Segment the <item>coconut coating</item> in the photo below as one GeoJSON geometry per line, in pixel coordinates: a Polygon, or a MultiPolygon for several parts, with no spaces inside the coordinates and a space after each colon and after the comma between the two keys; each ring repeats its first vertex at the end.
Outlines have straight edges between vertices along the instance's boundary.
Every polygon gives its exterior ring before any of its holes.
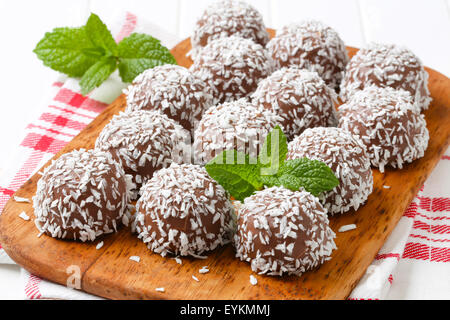
{"type": "Polygon", "coordinates": [[[389,87],[381,88],[371,86],[355,93],[350,100],[339,108],[340,117],[339,126],[353,134],[359,136],[366,147],[372,166],[377,167],[384,173],[384,167],[388,165],[394,168],[402,168],[405,163],[409,163],[423,156],[428,145],[429,135],[424,117],[419,111],[417,105],[412,102],[412,98],[406,91],[398,90],[389,87]]]}
{"type": "Polygon", "coordinates": [[[164,256],[171,254],[196,257],[219,246],[229,243],[234,224],[233,217],[234,213],[232,205],[228,195],[223,188],[211,179],[204,168],[196,165],[186,164],[181,165],[174,163],[169,167],[159,170],[154,175],[143,187],[142,195],[137,204],[136,230],[139,238],[143,240],[151,250],[164,256]]]}
{"type": "Polygon", "coordinates": [[[125,91],[127,103],[127,110],[158,110],[165,114],[170,118],[176,121],[193,134],[196,124],[201,119],[203,112],[213,104],[213,97],[210,88],[201,80],[184,67],[176,65],[162,65],[145,71],[136,77],[132,84],[125,91]]]}
{"type": "Polygon", "coordinates": [[[268,133],[277,125],[281,124],[282,118],[276,115],[272,112],[261,107],[255,106],[244,99],[241,99],[236,101],[224,103],[209,109],[205,114],[196,130],[193,148],[195,162],[199,164],[205,164],[223,151],[234,149],[249,154],[254,157],[258,155],[261,148],[268,133]]]}
{"type": "Polygon", "coordinates": [[[329,222],[326,211],[322,206],[317,198],[305,191],[292,191],[279,187],[272,187],[258,192],[245,199],[239,210],[237,225],[237,231],[234,237],[234,242],[236,249],[236,257],[244,261],[250,262],[252,270],[261,274],[276,275],[290,274],[299,275],[318,266],[330,258],[331,253],[336,247],[334,240],[335,234],[329,226],[329,222]]]}
{"type": "Polygon", "coordinates": [[[269,35],[264,24],[262,16],[254,7],[243,1],[226,0],[217,1],[209,5],[197,21],[191,40],[192,46],[191,56],[195,59],[198,53],[205,46],[212,40],[220,38],[232,36],[233,35],[250,39],[259,44],[265,46],[269,40],[269,35]]]}
{"type": "Polygon", "coordinates": [[[307,158],[322,161],[330,167],[339,180],[339,185],[332,190],[321,194],[319,198],[321,202],[329,214],[344,213],[352,209],[356,211],[367,199],[373,190],[373,178],[370,166],[370,160],[366,152],[365,146],[359,139],[359,138],[340,128],[322,127],[313,128],[305,130],[302,134],[289,143],[288,150],[287,159],[291,159],[307,157],[307,158]]]}
{"type": "Polygon", "coordinates": [[[337,101],[337,96],[335,92],[327,86],[317,73],[295,67],[291,67],[278,70],[268,77],[260,82],[257,89],[251,96],[253,104],[261,105],[265,108],[272,111],[283,118],[282,124],[289,140],[302,133],[305,129],[320,126],[337,126],[337,114],[335,108],[337,101]]]}
{"type": "Polygon", "coordinates": [[[122,112],[114,116],[110,122],[105,126],[96,141],[95,148],[111,153],[122,165],[126,173],[131,175],[136,186],[133,192],[133,199],[137,199],[138,191],[145,182],[152,177],[154,172],[164,167],[168,167],[173,161],[180,163],[189,159],[183,159],[190,156],[188,149],[191,140],[189,132],[181,127],[178,123],[158,111],[139,110],[122,112]]]}
{"type": "Polygon", "coordinates": [[[56,238],[86,241],[93,241],[99,236],[117,231],[117,227],[121,222],[128,223],[128,206],[131,194],[132,183],[130,175],[126,175],[122,167],[113,158],[110,154],[99,150],[88,150],[80,149],[62,155],[45,169],[37,184],[37,189],[33,201],[36,225],[40,232],[56,238]]]}
{"type": "Polygon", "coordinates": [[[191,67],[192,72],[198,76],[203,81],[212,88],[214,98],[216,103],[233,101],[246,96],[253,92],[256,88],[260,80],[264,79],[274,71],[274,64],[272,59],[266,50],[260,45],[251,40],[234,36],[213,40],[203,48],[191,67]]]}
{"type": "Polygon", "coordinates": [[[306,20],[296,24],[291,24],[284,27],[279,30],[274,38],[271,39],[267,45],[267,49],[273,58],[277,68],[295,65],[303,69],[307,69],[311,71],[315,71],[320,75],[327,85],[334,89],[338,88],[343,76],[344,71],[349,59],[344,43],[335,30],[318,21],[312,20],[306,20]]]}
{"type": "Polygon", "coordinates": [[[424,69],[423,65],[419,58],[407,48],[390,44],[370,43],[367,47],[360,49],[352,58],[347,66],[345,76],[341,84],[341,97],[344,102],[348,101],[355,92],[373,85],[380,87],[391,87],[395,89],[402,89],[408,91],[419,106],[423,110],[427,109],[431,101],[430,93],[428,89],[428,74],[424,69]]]}

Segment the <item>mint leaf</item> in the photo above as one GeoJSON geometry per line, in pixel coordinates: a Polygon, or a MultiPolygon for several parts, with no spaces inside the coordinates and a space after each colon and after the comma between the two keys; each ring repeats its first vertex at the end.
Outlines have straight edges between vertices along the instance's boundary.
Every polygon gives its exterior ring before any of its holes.
{"type": "Polygon", "coordinates": [[[118,44],[119,67],[120,76],[124,82],[132,82],[135,77],[147,69],[164,64],[176,64],[176,60],[167,48],[161,45],[160,41],[149,35],[134,33],[124,39],[118,44]]]}
{"type": "Polygon", "coordinates": [[[276,175],[279,169],[283,164],[285,160],[288,151],[287,140],[280,126],[276,126],[266,137],[261,151],[258,157],[258,161],[261,167],[261,176],[276,175]]]}
{"type": "Polygon", "coordinates": [[[103,49],[103,55],[112,55],[117,56],[118,52],[118,47],[111,33],[106,26],[96,14],[92,13],[91,14],[86,24],[85,29],[87,35],[94,47],[103,49]]]}
{"type": "Polygon", "coordinates": [[[66,74],[71,77],[81,77],[92,65],[98,61],[97,57],[91,53],[94,48],[91,41],[87,36],[84,27],[80,28],[56,28],[51,32],[47,32],[42,40],[40,40],[33,52],[37,54],[38,58],[47,66],[55,70],[66,74]]]}
{"type": "Polygon", "coordinates": [[[284,187],[294,191],[298,190],[302,187],[307,191],[316,196],[323,192],[331,190],[339,184],[339,181],[336,177],[333,172],[323,161],[313,160],[306,158],[295,159],[286,161],[280,169],[279,173],[276,178],[272,181],[273,185],[284,186],[284,187]]]}
{"type": "Polygon", "coordinates": [[[81,92],[83,95],[87,94],[106,80],[117,67],[117,59],[114,57],[108,57],[104,58],[93,65],[88,69],[80,80],[81,92]]]}
{"type": "Polygon", "coordinates": [[[209,175],[223,187],[237,200],[242,201],[257,190],[261,190],[263,186],[262,182],[259,179],[259,167],[256,160],[248,155],[234,150],[227,150],[229,151],[224,151],[209,162],[205,167],[205,168],[209,175]]]}

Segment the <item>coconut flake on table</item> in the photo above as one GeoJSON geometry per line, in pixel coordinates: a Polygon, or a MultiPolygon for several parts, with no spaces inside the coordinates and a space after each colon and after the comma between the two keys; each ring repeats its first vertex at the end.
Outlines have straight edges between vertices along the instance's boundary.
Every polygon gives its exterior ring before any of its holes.
{"type": "Polygon", "coordinates": [[[30,199],[22,197],[16,196],[13,197],[16,202],[23,203],[31,203],[30,199]]]}
{"type": "Polygon", "coordinates": [[[192,279],[198,282],[199,282],[199,280],[196,276],[192,275],[192,279]]]}
{"type": "Polygon", "coordinates": [[[165,292],[165,288],[163,287],[158,288],[154,289],[158,292],[163,292],[161,293],[165,292]]]}
{"type": "Polygon", "coordinates": [[[392,188],[391,187],[391,186],[384,185],[383,188],[388,189],[392,188]]]}
{"type": "Polygon", "coordinates": [[[250,276],[250,282],[253,286],[257,284],[258,282],[257,278],[255,276],[251,275],[250,276]]]}
{"type": "Polygon", "coordinates": [[[140,261],[140,257],[138,256],[130,256],[129,259],[130,260],[134,261],[139,263],[140,261]]]}
{"type": "Polygon", "coordinates": [[[181,265],[182,264],[182,260],[178,257],[174,258],[174,259],[176,262],[177,263],[181,265]]]}
{"type": "Polygon", "coordinates": [[[342,226],[341,226],[338,231],[339,232],[344,232],[352,230],[357,228],[356,224],[350,224],[342,226]]]}
{"type": "Polygon", "coordinates": [[[29,221],[30,219],[30,217],[24,212],[26,211],[22,211],[19,215],[19,217],[26,221],[29,221]]]}
{"type": "Polygon", "coordinates": [[[97,251],[98,250],[103,247],[104,242],[103,241],[99,242],[96,246],[97,251]]]}
{"type": "Polygon", "coordinates": [[[210,270],[209,271],[208,266],[203,266],[200,270],[199,268],[199,273],[202,274],[208,273],[210,270]]]}

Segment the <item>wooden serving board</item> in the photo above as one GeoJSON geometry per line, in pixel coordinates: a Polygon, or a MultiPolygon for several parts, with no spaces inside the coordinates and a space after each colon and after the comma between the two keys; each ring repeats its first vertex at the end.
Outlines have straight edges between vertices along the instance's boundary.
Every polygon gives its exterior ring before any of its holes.
{"type": "MultiPolygon", "coordinates": [[[[38,238],[38,231],[32,221],[24,221],[18,215],[23,211],[33,218],[32,204],[18,203],[11,199],[6,205],[0,217],[0,242],[10,257],[30,272],[46,279],[65,285],[71,272],[68,266],[77,265],[81,272],[81,290],[104,297],[119,299],[346,299],[362,276],[410,203],[449,145],[450,141],[450,79],[435,71],[427,68],[430,76],[429,87],[434,101],[425,113],[430,136],[430,142],[424,157],[400,170],[387,169],[384,174],[374,169],[374,190],[365,205],[357,211],[331,218],[331,227],[337,234],[336,242],[338,249],[332,254],[332,259],[317,269],[306,273],[299,277],[274,277],[257,275],[258,285],[252,286],[249,281],[249,276],[252,272],[249,264],[236,259],[231,245],[212,252],[206,260],[183,258],[183,265],[178,265],[175,260],[154,254],[126,228],[122,228],[117,234],[106,236],[94,243],[83,243],[59,240],[43,235],[38,238]],[[357,229],[342,233],[337,232],[340,226],[353,223],[357,225],[357,229]],[[199,275],[198,270],[207,264],[211,272],[199,275]],[[130,260],[129,256],[140,256],[140,263],[130,260]],[[97,251],[96,244],[104,240],[104,246],[97,251]],[[158,287],[165,287],[165,293],[154,291],[158,287]],[[194,281],[191,275],[196,275],[200,281],[194,281]],[[391,186],[387,190],[383,185],[391,186]]],[[[60,152],[55,157],[77,148],[92,148],[99,133],[112,117],[125,108],[125,99],[122,95],[94,120],[60,152]]],[[[190,42],[188,38],[171,50],[180,65],[187,67],[193,62],[184,55],[190,50],[190,42]]],[[[17,196],[31,198],[35,194],[36,184],[40,176],[36,173],[16,192],[17,196]]],[[[348,47],[349,54],[353,55],[357,50],[348,47]]]]}

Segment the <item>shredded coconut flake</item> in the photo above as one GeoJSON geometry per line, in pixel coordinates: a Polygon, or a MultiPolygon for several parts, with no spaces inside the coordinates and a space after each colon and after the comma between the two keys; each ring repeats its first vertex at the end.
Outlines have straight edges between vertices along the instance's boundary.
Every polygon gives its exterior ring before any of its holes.
{"type": "Polygon", "coordinates": [[[140,261],[140,257],[138,256],[130,256],[129,260],[131,260],[139,263],[140,261]]]}
{"type": "Polygon", "coordinates": [[[14,200],[17,202],[22,203],[31,203],[30,199],[16,196],[14,196],[14,200]]]}
{"type": "Polygon", "coordinates": [[[357,228],[356,224],[350,224],[342,226],[341,226],[338,231],[339,232],[344,232],[352,230],[357,228]]]}
{"type": "Polygon", "coordinates": [[[102,241],[98,243],[96,247],[97,251],[98,250],[103,247],[104,242],[102,241]]]}
{"type": "Polygon", "coordinates": [[[251,275],[250,276],[250,282],[253,286],[257,284],[258,282],[257,278],[255,276],[251,275]]]}
{"type": "Polygon", "coordinates": [[[22,211],[19,215],[19,217],[26,221],[29,221],[30,219],[30,217],[24,212],[26,211],[22,211]]]}

